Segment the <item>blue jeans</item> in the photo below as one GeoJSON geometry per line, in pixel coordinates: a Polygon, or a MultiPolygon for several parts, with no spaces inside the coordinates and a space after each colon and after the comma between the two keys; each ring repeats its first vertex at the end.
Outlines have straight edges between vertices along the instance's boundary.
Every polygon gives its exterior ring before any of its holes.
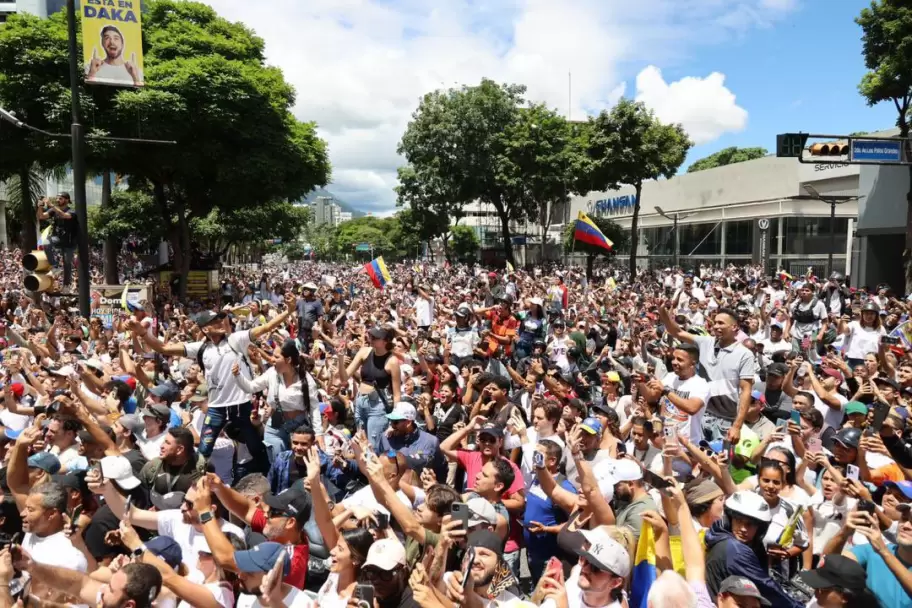
{"type": "Polygon", "coordinates": [[[246,472],[256,472],[266,474],[269,469],[266,447],[258,432],[250,420],[252,405],[250,401],[237,405],[214,408],[210,406],[205,418],[200,436],[199,453],[208,460],[214,448],[215,441],[229,422],[236,422],[239,429],[238,441],[246,445],[253,459],[246,472]]]}
{"type": "Polygon", "coordinates": [[[375,391],[369,394],[360,394],[355,401],[355,415],[358,430],[364,430],[374,450],[379,452],[380,440],[390,423],[386,416],[387,412],[386,407],[375,391]]]}
{"type": "Polygon", "coordinates": [[[59,261],[57,253],[60,252],[63,262],[63,282],[64,286],[70,286],[72,283],[72,274],[74,262],[74,258],[77,250],[77,246],[52,245],[45,247],[45,253],[48,258],[48,262],[52,267],[56,267],[59,261]]]}
{"type": "Polygon", "coordinates": [[[277,428],[272,427],[268,422],[264,427],[264,434],[263,441],[266,445],[268,458],[270,464],[274,462],[275,456],[290,449],[290,437],[292,432],[299,427],[309,423],[309,417],[307,413],[303,412],[294,418],[285,420],[281,427],[277,428]]]}

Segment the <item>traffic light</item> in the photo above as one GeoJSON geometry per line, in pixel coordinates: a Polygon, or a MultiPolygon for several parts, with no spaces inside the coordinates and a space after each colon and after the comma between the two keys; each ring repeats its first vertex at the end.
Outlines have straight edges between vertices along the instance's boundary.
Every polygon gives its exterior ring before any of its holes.
{"type": "Polygon", "coordinates": [[[849,146],[847,143],[839,142],[833,143],[814,144],[809,147],[809,151],[812,156],[844,156],[849,154],[849,146]]]}
{"type": "Polygon", "coordinates": [[[40,250],[33,250],[32,252],[23,256],[22,263],[23,267],[27,272],[23,283],[26,290],[32,292],[43,292],[51,290],[54,285],[54,277],[51,271],[51,266],[44,251],[40,250]]]}

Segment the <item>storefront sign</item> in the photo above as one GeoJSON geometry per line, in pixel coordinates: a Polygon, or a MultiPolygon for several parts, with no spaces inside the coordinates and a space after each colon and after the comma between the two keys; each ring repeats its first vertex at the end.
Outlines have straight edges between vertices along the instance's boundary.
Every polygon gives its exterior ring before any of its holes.
{"type": "Polygon", "coordinates": [[[765,272],[769,272],[770,260],[770,246],[771,242],[770,229],[772,222],[769,218],[762,218],[757,221],[757,225],[754,231],[753,248],[753,263],[761,265],[765,272]]]}
{"type": "Polygon", "coordinates": [[[597,215],[613,214],[617,213],[630,212],[634,208],[636,201],[636,195],[623,195],[621,196],[599,200],[592,203],[591,211],[597,215]]]}

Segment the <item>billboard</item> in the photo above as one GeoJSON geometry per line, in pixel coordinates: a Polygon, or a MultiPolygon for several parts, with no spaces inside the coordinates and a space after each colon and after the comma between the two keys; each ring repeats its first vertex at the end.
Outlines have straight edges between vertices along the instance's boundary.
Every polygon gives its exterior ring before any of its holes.
{"type": "Polygon", "coordinates": [[[142,87],[144,83],[141,20],[141,0],[81,0],[81,11],[84,67],[87,83],[131,87],[142,87]]]}
{"type": "Polygon", "coordinates": [[[124,302],[139,303],[147,303],[151,301],[151,291],[147,285],[92,285],[90,294],[91,300],[91,316],[101,318],[105,328],[111,328],[116,314],[125,311],[124,302]]]}

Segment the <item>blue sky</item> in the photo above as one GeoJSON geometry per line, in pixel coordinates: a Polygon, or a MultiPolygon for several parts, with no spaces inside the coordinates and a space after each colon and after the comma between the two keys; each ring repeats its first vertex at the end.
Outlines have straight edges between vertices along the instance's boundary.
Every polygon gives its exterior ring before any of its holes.
{"type": "Polygon", "coordinates": [[[396,168],[405,163],[395,150],[420,97],[433,89],[476,84],[484,77],[527,85],[529,100],[547,103],[562,113],[568,110],[567,72],[573,73],[572,118],[610,108],[622,94],[645,102],[663,121],[681,123],[696,143],[688,163],[728,146],[761,146],[774,151],[776,133],[791,131],[842,133],[890,128],[896,121],[891,106],[868,108],[856,89],[864,70],[861,54],[860,29],[853,20],[869,0],[460,0],[270,0],[270,12],[247,0],[208,0],[226,18],[244,22],[265,39],[268,62],[280,66],[297,91],[296,116],[316,122],[329,147],[334,179],[327,189],[362,210],[383,214],[395,211],[396,168]]]}

